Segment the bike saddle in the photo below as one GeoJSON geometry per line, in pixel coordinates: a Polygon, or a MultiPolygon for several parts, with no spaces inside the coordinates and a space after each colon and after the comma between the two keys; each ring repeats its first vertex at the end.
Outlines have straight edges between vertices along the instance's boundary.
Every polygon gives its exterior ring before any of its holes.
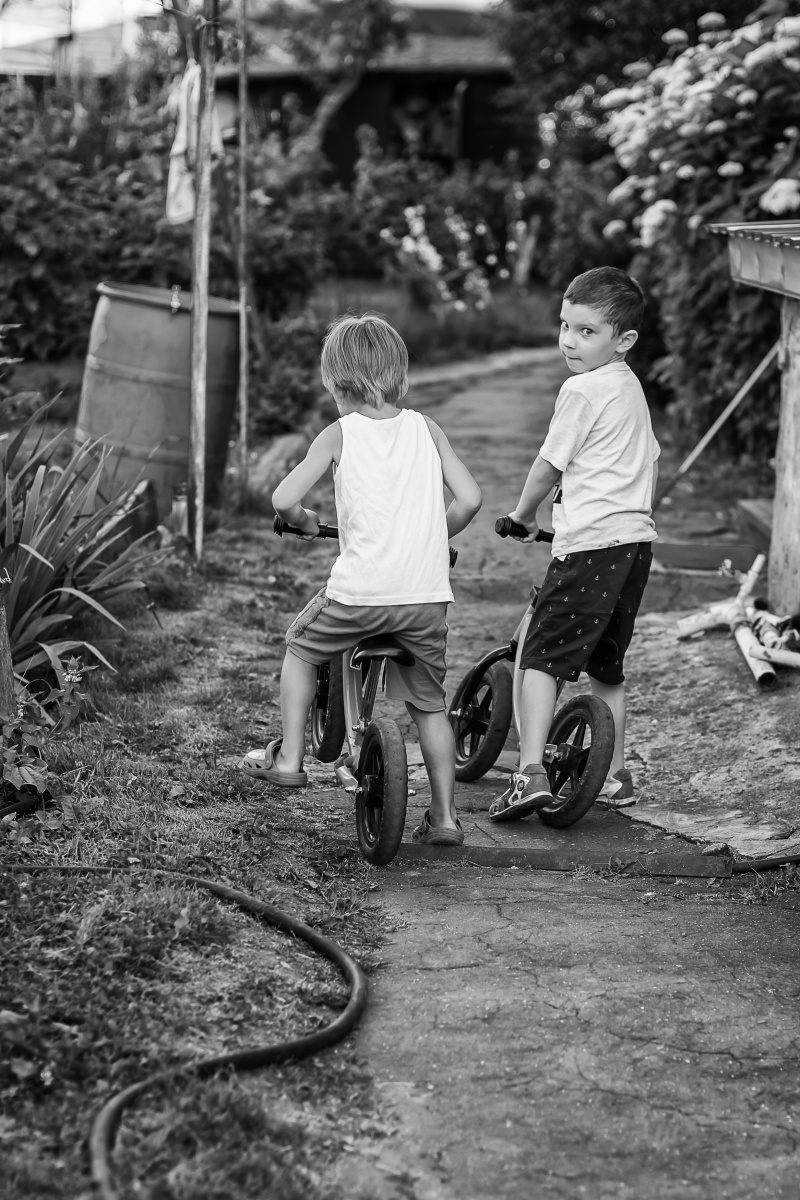
{"type": "Polygon", "coordinates": [[[416,662],[412,653],[400,645],[393,635],[386,635],[375,635],[362,639],[355,648],[351,660],[352,666],[356,666],[371,659],[381,658],[393,660],[401,665],[410,666],[416,662]]]}

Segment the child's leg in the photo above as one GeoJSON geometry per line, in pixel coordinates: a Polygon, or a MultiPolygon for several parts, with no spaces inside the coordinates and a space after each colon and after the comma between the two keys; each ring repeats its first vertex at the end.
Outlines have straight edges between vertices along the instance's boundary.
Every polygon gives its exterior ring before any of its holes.
{"type": "Polygon", "coordinates": [[[431,788],[430,821],[433,827],[455,828],[456,814],[454,798],[455,744],[452,728],[444,710],[432,712],[422,710],[407,701],[406,707],[417,727],[420,745],[431,788]]]}
{"type": "Polygon", "coordinates": [[[614,751],[608,775],[614,775],[625,766],[626,693],[624,683],[614,685],[603,683],[590,676],[591,691],[593,695],[606,702],[610,709],[614,718],[615,730],[615,740],[614,751]]]}
{"type": "Polygon", "coordinates": [[[554,715],[557,697],[557,681],[555,677],[544,672],[533,669],[526,669],[523,673],[520,698],[520,710],[519,714],[520,770],[524,771],[527,766],[541,764],[549,731],[554,715]]]}
{"type": "Polygon", "coordinates": [[[274,764],[277,770],[291,773],[301,771],[305,750],[305,732],[309,711],[316,692],[317,667],[287,650],[281,674],[281,705],[283,742],[274,764]]]}

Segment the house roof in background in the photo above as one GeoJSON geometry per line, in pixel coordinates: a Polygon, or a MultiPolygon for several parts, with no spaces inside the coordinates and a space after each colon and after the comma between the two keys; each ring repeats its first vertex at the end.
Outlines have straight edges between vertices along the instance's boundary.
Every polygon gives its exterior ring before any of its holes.
{"type": "MultiPolygon", "coordinates": [[[[409,31],[402,45],[391,47],[371,64],[370,72],[387,72],[399,74],[438,73],[496,74],[510,72],[512,62],[487,33],[479,11],[488,7],[486,3],[445,6],[398,3],[397,8],[407,11],[409,31]]],[[[259,21],[257,11],[254,15],[254,26],[265,40],[264,50],[251,54],[248,74],[255,79],[295,78],[300,73],[297,64],[282,44],[281,32],[269,30],[266,20],[259,21]]],[[[217,73],[220,80],[231,79],[237,74],[237,67],[222,64],[217,73]]]]}

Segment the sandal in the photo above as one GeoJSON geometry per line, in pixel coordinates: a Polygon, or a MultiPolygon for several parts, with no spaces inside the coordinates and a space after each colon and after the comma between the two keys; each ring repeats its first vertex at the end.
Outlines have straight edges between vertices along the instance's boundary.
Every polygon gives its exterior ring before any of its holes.
{"type": "Polygon", "coordinates": [[[456,828],[433,826],[430,819],[430,813],[427,809],[423,815],[421,823],[412,833],[412,842],[443,846],[461,846],[464,841],[464,833],[460,821],[456,818],[456,828]]]}
{"type": "Polygon", "coordinates": [[[275,758],[282,744],[282,737],[270,742],[265,749],[251,750],[240,760],[236,764],[237,768],[252,777],[282,787],[297,788],[306,787],[308,783],[307,773],[303,771],[297,772],[288,772],[280,771],[274,764],[275,758]]]}

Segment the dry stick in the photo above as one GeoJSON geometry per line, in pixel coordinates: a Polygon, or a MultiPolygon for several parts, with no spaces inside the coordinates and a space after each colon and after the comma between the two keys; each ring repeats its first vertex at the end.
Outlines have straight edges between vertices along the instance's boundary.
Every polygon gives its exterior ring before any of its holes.
{"type": "Polygon", "coordinates": [[[730,402],[695,447],[681,464],[673,477],[669,480],[655,500],[652,511],[656,510],[681,478],[691,467],[725,422],[769,367],[777,356],[780,345],[777,341],[764,357],[730,402]]]}
{"type": "Polygon", "coordinates": [[[214,71],[216,51],[216,27],[218,0],[205,0],[200,55],[200,98],[198,120],[196,164],[196,202],[193,241],[193,261],[191,337],[190,474],[190,513],[193,523],[193,545],[195,558],[199,561],[203,550],[205,487],[207,358],[209,254],[211,215],[211,176],[212,164],[211,141],[214,98],[214,71]]]}
{"type": "Polygon", "coordinates": [[[239,229],[238,252],[239,328],[239,442],[238,446],[239,468],[239,486],[242,493],[247,490],[248,413],[248,315],[246,266],[247,196],[248,192],[247,169],[247,107],[248,93],[246,36],[247,12],[247,0],[240,0],[239,21],[239,119],[238,123],[239,141],[239,229]]]}

